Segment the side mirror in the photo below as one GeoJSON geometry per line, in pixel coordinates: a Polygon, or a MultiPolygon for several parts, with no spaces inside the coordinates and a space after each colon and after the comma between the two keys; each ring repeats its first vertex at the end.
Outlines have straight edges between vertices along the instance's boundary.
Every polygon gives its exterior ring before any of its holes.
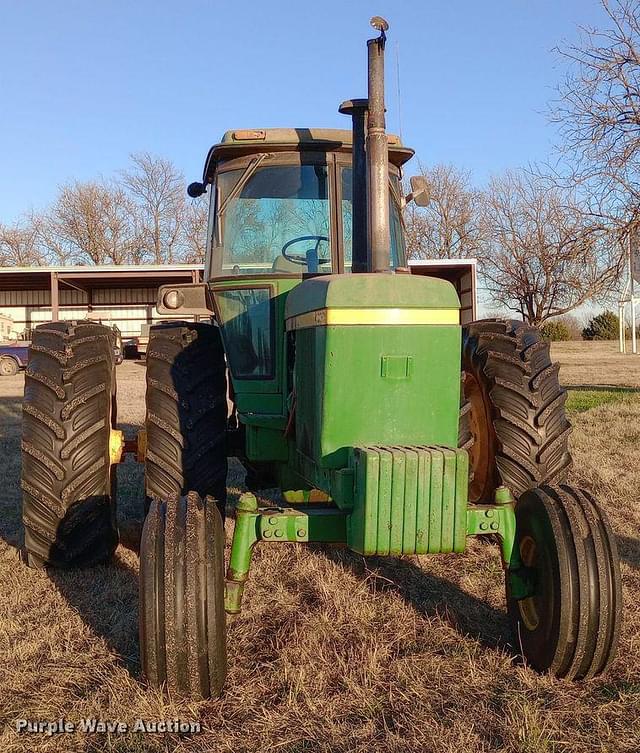
{"type": "Polygon", "coordinates": [[[187,190],[188,196],[195,199],[201,196],[205,193],[206,189],[203,183],[199,182],[193,182],[188,185],[187,190]]]}
{"type": "Polygon", "coordinates": [[[425,207],[429,205],[431,200],[431,194],[429,185],[427,179],[423,176],[415,176],[410,178],[411,192],[406,198],[407,203],[414,201],[418,206],[425,207]]]}

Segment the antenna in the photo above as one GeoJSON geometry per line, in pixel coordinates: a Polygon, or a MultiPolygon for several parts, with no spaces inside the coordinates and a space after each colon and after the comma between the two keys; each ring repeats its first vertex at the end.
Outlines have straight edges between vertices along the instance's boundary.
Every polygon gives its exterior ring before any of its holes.
{"type": "Polygon", "coordinates": [[[397,97],[398,119],[398,128],[400,140],[403,143],[402,122],[401,97],[400,82],[400,74],[399,51],[399,41],[395,41],[395,45],[396,79],[397,97]]]}

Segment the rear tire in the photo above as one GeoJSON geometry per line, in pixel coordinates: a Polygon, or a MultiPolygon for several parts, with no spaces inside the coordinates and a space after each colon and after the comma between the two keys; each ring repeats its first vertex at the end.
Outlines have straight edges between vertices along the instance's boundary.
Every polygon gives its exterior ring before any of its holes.
{"type": "Polygon", "coordinates": [[[147,355],[146,429],[147,433],[147,448],[145,462],[145,485],[148,504],[153,497],[168,499],[195,491],[203,498],[209,495],[216,499],[224,520],[226,500],[227,457],[226,446],[227,414],[226,383],[226,367],[219,329],[209,323],[173,322],[152,326],[147,355]]]}
{"type": "Polygon", "coordinates": [[[559,487],[546,486],[525,492],[516,507],[516,543],[524,566],[529,568],[534,588],[533,595],[521,600],[511,598],[507,581],[507,602],[515,643],[531,666],[541,672],[549,671],[558,677],[576,680],[593,677],[605,671],[614,657],[620,629],[622,602],[619,562],[615,540],[605,515],[595,500],[586,492],[563,485],[559,487]]]}
{"type": "Polygon", "coordinates": [[[221,516],[213,498],[201,499],[195,492],[167,500],[153,500],[144,524],[140,554],[140,641],[143,672],[151,684],[165,687],[168,691],[204,698],[220,696],[226,675],[226,618],[224,610],[224,529],[221,516]]]}
{"type": "Polygon", "coordinates": [[[564,480],[571,464],[568,443],[571,428],[565,414],[566,391],[560,386],[558,378],[559,366],[551,363],[549,344],[541,339],[539,331],[523,322],[496,319],[474,322],[463,329],[464,398],[471,403],[469,417],[472,439],[469,450],[471,477],[469,502],[491,502],[498,485],[507,485],[516,498],[527,490],[545,483],[555,483],[564,480]]]}
{"type": "Polygon", "coordinates": [[[112,334],[109,328],[90,322],[55,322],[37,327],[34,333],[26,373],[23,409],[22,464],[23,516],[27,561],[34,566],[85,567],[108,561],[118,542],[115,514],[115,470],[110,463],[109,442],[112,423],[115,419],[115,381],[112,334]]]}

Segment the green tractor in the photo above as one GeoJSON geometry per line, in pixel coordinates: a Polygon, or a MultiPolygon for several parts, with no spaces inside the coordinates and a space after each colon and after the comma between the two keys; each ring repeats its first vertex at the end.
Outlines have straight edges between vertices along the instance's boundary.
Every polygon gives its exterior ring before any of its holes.
{"type": "MultiPolygon", "coordinates": [[[[368,99],[346,101],[339,110],[353,120],[350,131],[304,128],[230,131],[208,153],[202,182],[188,186],[192,198],[208,192],[210,204],[205,283],[160,288],[158,311],[186,318],[153,326],[147,353],[147,417],[136,448],[145,465],[147,512],[140,547],[140,637],[143,671],[151,683],[205,698],[221,694],[226,675],[225,616],[239,613],[255,545],[317,542],[343,545],[363,555],[392,556],[464,552],[468,536],[488,537],[499,544],[515,646],[533,668],[567,678],[588,678],[605,671],[615,652],[621,618],[621,589],[616,544],[604,512],[589,494],[563,483],[571,464],[564,392],[539,331],[523,323],[493,319],[460,326],[460,302],[454,286],[440,279],[412,275],[406,265],[402,212],[405,201],[428,202],[428,185],[414,178],[411,197],[402,198],[402,168],[414,153],[384,131],[384,56],[386,21],[374,18],[379,35],[368,41],[368,99]],[[247,469],[247,488],[235,506],[235,524],[226,576],[224,563],[227,457],[238,456],[247,469]],[[254,493],[278,487],[278,502],[268,502],[254,493]]],[[[116,545],[114,469],[123,452],[123,439],[115,427],[115,385],[109,332],[95,324],[56,322],[36,329],[26,378],[23,447],[25,550],[29,563],[42,566],[85,566],[108,560],[116,545]]]]}

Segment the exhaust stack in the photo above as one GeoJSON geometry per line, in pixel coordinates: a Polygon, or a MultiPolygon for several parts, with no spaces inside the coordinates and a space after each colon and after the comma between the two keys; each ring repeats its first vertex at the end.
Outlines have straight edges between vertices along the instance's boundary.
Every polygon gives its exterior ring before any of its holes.
{"type": "Polygon", "coordinates": [[[384,51],[388,22],[380,16],[374,16],[370,22],[372,27],[380,31],[379,37],[367,41],[368,55],[368,110],[366,144],[368,204],[368,243],[370,251],[370,269],[374,272],[388,271],[390,266],[389,180],[388,159],[388,146],[385,127],[384,78],[384,51]]]}

